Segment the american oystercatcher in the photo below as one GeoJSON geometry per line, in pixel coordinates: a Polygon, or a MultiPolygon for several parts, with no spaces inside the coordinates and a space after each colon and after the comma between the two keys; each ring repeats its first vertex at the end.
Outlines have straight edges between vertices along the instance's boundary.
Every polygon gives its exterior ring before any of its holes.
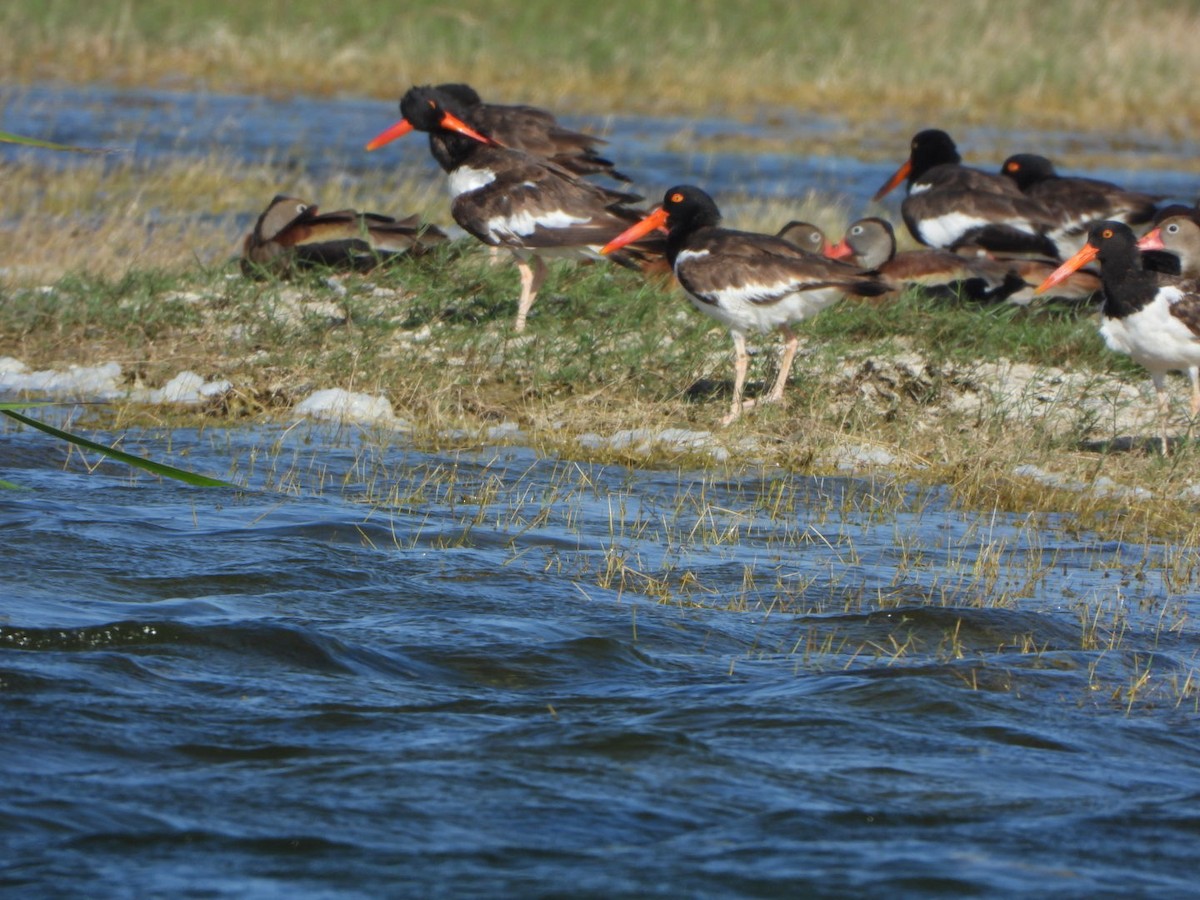
{"type": "Polygon", "coordinates": [[[447,240],[447,235],[435,226],[421,223],[416,215],[400,220],[372,213],[362,213],[349,209],[320,213],[317,206],[295,197],[277,195],[258,219],[253,229],[243,240],[242,269],[247,276],[266,271],[288,275],[293,269],[315,266],[368,270],[384,262],[402,255],[418,255],[447,240]]]}
{"type": "MultiPolygon", "coordinates": [[[[1140,239],[1138,243],[1144,266],[1153,260],[1156,269],[1178,275],[1191,283],[1185,286],[1194,292],[1200,292],[1200,212],[1194,207],[1173,205],[1160,210],[1154,228],[1140,239]],[[1175,262],[1169,269],[1161,265],[1161,259],[1164,255],[1175,262]]],[[[1200,367],[1193,366],[1187,369],[1192,388],[1191,409],[1194,417],[1200,409],[1200,367]]]]}
{"type": "Polygon", "coordinates": [[[956,145],[946,132],[934,128],[916,133],[911,142],[910,157],[876,193],[872,199],[879,200],[902,182],[907,181],[908,194],[901,206],[901,215],[916,241],[931,247],[954,250],[973,245],[990,251],[1032,253],[1058,258],[1059,252],[1049,234],[1057,220],[1039,203],[1023,195],[1014,182],[1007,178],[962,165],[956,145]]]}
{"type": "Polygon", "coordinates": [[[776,236],[810,253],[817,255],[825,255],[828,246],[828,242],[822,230],[815,225],[807,222],[792,220],[777,232],[776,236]]]}
{"type": "MultiPolygon", "coordinates": [[[[1149,371],[1156,391],[1161,445],[1164,454],[1168,452],[1167,421],[1169,405],[1165,382],[1167,373],[1173,370],[1189,370],[1200,365],[1200,295],[1192,282],[1176,279],[1143,268],[1134,233],[1126,224],[1114,221],[1105,221],[1092,225],[1085,245],[1039,286],[1039,293],[1094,259],[1099,259],[1105,299],[1100,331],[1110,349],[1127,354],[1149,371]]],[[[1191,413],[1193,417],[1200,413],[1200,397],[1194,380],[1191,413]]]]}
{"type": "Polygon", "coordinates": [[[662,206],[607,244],[601,252],[608,254],[663,226],[667,228],[666,254],[676,277],[695,307],[730,329],[735,355],[733,399],[729,414],[721,422],[729,425],[757,401],[742,399],[748,366],[745,334],[750,331],[765,333],[777,328],[785,339],[779,372],[770,391],[756,402],[767,403],[780,401],[799,341],[790,326],[816,314],[846,294],[873,296],[887,292],[889,285],[858,268],[806,252],[776,236],[720,228],[721,215],[713,199],[697,186],[681,185],[667,190],[662,206]]]}
{"type": "Polygon", "coordinates": [[[1012,267],[985,257],[969,257],[943,250],[932,249],[897,252],[893,225],[879,217],[868,217],[850,224],[840,242],[828,248],[827,253],[831,258],[844,260],[864,269],[872,270],[889,283],[895,292],[911,285],[932,293],[951,292],[982,301],[999,301],[1028,286],[1012,267]]]}
{"type": "Polygon", "coordinates": [[[1113,183],[1091,178],[1059,176],[1051,159],[1037,154],[1021,153],[1008,157],[1001,166],[1001,174],[1011,179],[1026,196],[1038,202],[1058,219],[1058,224],[1048,233],[1058,248],[1060,257],[1071,256],[1081,248],[1091,224],[1097,221],[1119,221],[1131,226],[1143,225],[1154,219],[1158,197],[1126,190],[1113,183]]]}
{"type": "MultiPolygon", "coordinates": [[[[401,100],[401,113],[413,129],[429,132],[432,154],[448,175],[452,216],[460,227],[491,247],[507,247],[514,255],[521,274],[522,287],[514,329],[521,332],[547,271],[543,256],[600,259],[600,248],[644,214],[626,205],[642,198],[583,181],[562,167],[523,152],[499,146],[496,141],[463,118],[470,115],[454,96],[431,86],[412,87],[401,100]]],[[[612,259],[633,267],[661,252],[662,239],[647,238],[612,259]]]]}
{"type": "Polygon", "coordinates": [[[1178,275],[1189,278],[1200,278],[1200,212],[1195,207],[1169,206],[1162,210],[1153,228],[1138,241],[1138,248],[1144,252],[1168,253],[1178,260],[1178,275]]]}
{"type": "MultiPolygon", "coordinates": [[[[442,94],[454,98],[465,121],[503,146],[522,151],[552,162],[577,175],[604,174],[618,181],[629,182],[630,178],[614,168],[614,163],[599,154],[596,147],[607,142],[596,136],[562,127],[550,111],[527,105],[508,105],[485,103],[473,87],[460,83],[445,83],[433,87],[442,94]]],[[[411,122],[403,118],[370,142],[366,149],[373,150],[414,130],[411,122]]]]}

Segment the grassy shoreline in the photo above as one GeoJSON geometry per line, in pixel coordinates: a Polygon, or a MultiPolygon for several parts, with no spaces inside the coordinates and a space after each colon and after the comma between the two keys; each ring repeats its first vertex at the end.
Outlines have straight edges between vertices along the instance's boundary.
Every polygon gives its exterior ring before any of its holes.
{"type": "MultiPolygon", "coordinates": [[[[644,466],[715,468],[777,467],[797,473],[837,474],[845,457],[879,452],[895,477],[948,488],[963,507],[1063,515],[1125,541],[1165,535],[1196,542],[1193,498],[1200,447],[1185,441],[1166,459],[1152,450],[1153,406],[1144,372],[1104,349],[1087,312],[1065,308],[990,308],[907,295],[887,305],[843,302],[803,326],[804,346],[783,404],[753,411],[729,429],[716,424],[727,407],[731,368],[728,336],[688,305],[676,287],[608,266],[555,266],[524,337],[510,332],[517,276],[510,264],[492,265],[483,249],[468,243],[431,259],[329,284],[320,274],[290,282],[250,282],[224,266],[178,273],[139,271],[118,280],[73,276],[47,287],[15,291],[0,308],[0,355],[11,355],[35,369],[117,361],[129,385],[161,386],[184,369],[232,382],[233,390],[202,409],[116,403],[98,423],[110,426],[267,423],[290,419],[292,406],[314,390],[332,387],[385,396],[412,428],[405,439],[429,448],[476,442],[494,426],[510,423],[537,452],[644,466]],[[648,449],[607,439],[623,433],[662,433],[671,428],[709,435],[724,454],[665,443],[648,449]],[[1022,476],[1022,469],[1055,474],[1053,479],[1022,476]]],[[[755,339],[750,388],[757,392],[773,377],[778,341],[755,339]]],[[[1173,433],[1187,432],[1179,381],[1173,433]]]]}

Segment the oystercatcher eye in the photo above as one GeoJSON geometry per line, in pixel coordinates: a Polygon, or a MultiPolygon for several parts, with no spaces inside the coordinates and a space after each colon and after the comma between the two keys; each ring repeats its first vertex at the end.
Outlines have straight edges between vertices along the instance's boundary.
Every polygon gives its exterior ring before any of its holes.
{"type": "Polygon", "coordinates": [[[1106,229],[1102,231],[1101,235],[1103,238],[1108,239],[1113,237],[1113,231],[1110,229],[1106,229]]]}
{"type": "Polygon", "coordinates": [[[676,192],[670,198],[671,202],[675,203],[679,203],[683,202],[684,198],[683,193],[676,192]]]}

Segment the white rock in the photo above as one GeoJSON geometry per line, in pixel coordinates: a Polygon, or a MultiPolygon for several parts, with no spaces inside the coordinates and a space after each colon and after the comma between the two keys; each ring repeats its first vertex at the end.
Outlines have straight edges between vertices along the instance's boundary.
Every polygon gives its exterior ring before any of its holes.
{"type": "Polygon", "coordinates": [[[396,420],[390,401],[383,397],[348,391],[341,389],[325,389],[314,392],[295,406],[294,411],[297,415],[326,420],[370,423],[393,424],[396,420]]]}

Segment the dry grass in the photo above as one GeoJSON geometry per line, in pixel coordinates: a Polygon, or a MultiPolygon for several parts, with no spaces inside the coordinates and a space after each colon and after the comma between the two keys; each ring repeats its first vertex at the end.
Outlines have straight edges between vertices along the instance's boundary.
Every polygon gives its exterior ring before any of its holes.
{"type": "Polygon", "coordinates": [[[42,160],[0,164],[0,207],[11,212],[0,226],[0,239],[5,243],[5,268],[0,281],[15,285],[45,284],[71,273],[86,273],[92,277],[119,278],[134,270],[155,270],[180,273],[196,266],[218,265],[241,252],[240,239],[276,192],[285,192],[333,208],[351,207],[401,216],[416,212],[430,219],[444,215],[444,188],[435,177],[398,182],[389,170],[350,182],[336,177],[321,179],[295,172],[282,175],[275,166],[246,166],[216,155],[152,165],[135,163],[120,157],[95,157],[63,169],[45,167],[42,160]],[[389,209],[379,208],[379,197],[388,197],[389,209]]]}

